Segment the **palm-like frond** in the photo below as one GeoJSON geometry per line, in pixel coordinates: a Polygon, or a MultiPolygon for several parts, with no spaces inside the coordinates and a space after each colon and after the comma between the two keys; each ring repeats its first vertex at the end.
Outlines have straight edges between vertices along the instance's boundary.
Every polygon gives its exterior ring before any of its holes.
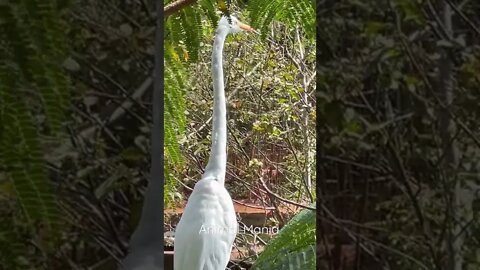
{"type": "Polygon", "coordinates": [[[248,4],[249,18],[250,16],[252,26],[258,28],[264,37],[274,19],[285,23],[290,26],[301,25],[304,29],[307,36],[312,39],[315,38],[315,1],[309,0],[286,1],[280,0],[265,1],[263,0],[251,0],[248,4]]]}
{"type": "MultiPolygon", "coordinates": [[[[198,60],[198,51],[200,47],[200,42],[202,38],[202,22],[201,13],[197,11],[192,7],[188,7],[181,10],[176,14],[169,17],[165,25],[165,33],[166,39],[164,43],[174,45],[174,49],[178,55],[182,55],[184,59],[194,62],[198,60]]],[[[207,12],[211,12],[212,7],[209,5],[207,0],[204,4],[207,12]]],[[[168,55],[167,51],[165,55],[168,55]]]]}
{"type": "MultiPolygon", "coordinates": [[[[48,230],[50,240],[56,239],[60,218],[56,197],[52,189],[48,174],[46,163],[44,159],[40,137],[40,133],[47,133],[51,135],[61,134],[61,129],[64,118],[64,113],[69,103],[69,81],[63,72],[61,64],[64,58],[65,46],[61,21],[56,10],[56,5],[54,1],[25,0],[18,2],[9,1],[0,3],[0,56],[2,60],[0,66],[0,160],[7,177],[7,181],[11,181],[16,195],[16,203],[23,211],[23,217],[27,220],[32,233],[35,225],[38,221],[48,230]],[[45,124],[34,115],[45,115],[45,124]]],[[[8,234],[13,232],[4,232],[8,234]]]]}
{"type": "Polygon", "coordinates": [[[184,93],[186,77],[186,71],[172,45],[166,43],[165,71],[164,75],[165,87],[164,104],[165,102],[164,134],[165,168],[164,174],[166,183],[164,192],[167,204],[171,203],[169,194],[173,191],[175,184],[174,172],[182,165],[182,156],[180,152],[178,141],[179,135],[184,133],[186,120],[185,117],[185,108],[184,93]]]}
{"type": "Polygon", "coordinates": [[[315,254],[315,234],[316,226],[315,211],[306,209],[302,211],[289,221],[276,237],[270,241],[253,266],[251,270],[284,269],[315,269],[316,265],[315,254]]]}
{"type": "Polygon", "coordinates": [[[64,114],[68,101],[68,87],[69,83],[67,78],[62,71],[61,62],[64,58],[64,54],[65,46],[62,37],[63,31],[54,12],[53,4],[48,1],[34,1],[30,0],[18,5],[5,5],[0,8],[1,15],[5,18],[4,29],[5,37],[11,50],[9,52],[11,56],[18,65],[27,83],[27,80],[31,87],[35,87],[39,92],[39,96],[43,104],[43,109],[46,115],[49,126],[53,133],[57,133],[60,129],[64,114]]]}

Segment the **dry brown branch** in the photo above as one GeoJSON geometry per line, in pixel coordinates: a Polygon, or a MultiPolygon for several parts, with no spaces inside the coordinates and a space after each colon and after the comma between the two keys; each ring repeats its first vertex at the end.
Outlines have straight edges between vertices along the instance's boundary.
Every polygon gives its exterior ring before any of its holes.
{"type": "Polygon", "coordinates": [[[164,9],[164,17],[166,18],[171,15],[185,7],[195,4],[198,1],[196,0],[178,0],[176,1],[171,3],[167,5],[164,9]]]}

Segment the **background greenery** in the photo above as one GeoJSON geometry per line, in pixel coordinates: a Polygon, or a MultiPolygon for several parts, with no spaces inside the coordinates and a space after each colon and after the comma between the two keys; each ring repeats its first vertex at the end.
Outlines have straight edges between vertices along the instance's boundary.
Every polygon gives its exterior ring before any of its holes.
{"type": "MultiPolygon", "coordinates": [[[[0,269],[114,269],[127,250],[127,240],[136,224],[140,212],[148,166],[151,105],[152,74],[154,54],[155,9],[151,1],[48,1],[0,1],[1,52],[0,81],[0,200],[1,206],[0,269]]],[[[240,87],[229,102],[231,133],[240,138],[232,147],[232,174],[244,173],[243,182],[228,187],[246,197],[257,176],[262,172],[262,160],[258,157],[276,144],[290,152],[281,154],[287,158],[263,163],[288,183],[282,190],[271,184],[272,190],[297,201],[312,201],[302,181],[308,177],[314,180],[313,137],[313,120],[303,123],[294,117],[314,119],[312,93],[314,68],[313,1],[298,1],[292,7],[284,1],[237,1],[227,7],[229,11],[244,10],[243,19],[262,31],[262,36],[237,36],[230,39],[226,54],[229,90],[237,83],[240,87]],[[261,149],[243,156],[238,156],[241,150],[261,149]],[[311,80],[307,84],[303,79],[307,74],[311,80]],[[257,98],[263,99],[262,107],[258,105],[257,98]],[[290,133],[288,145],[285,131],[290,133]],[[253,113],[264,114],[259,119],[253,113]],[[302,99],[308,100],[302,108],[302,99]]],[[[167,173],[166,197],[178,199],[183,189],[177,179],[193,184],[190,180],[199,174],[207,154],[208,125],[200,130],[197,122],[207,122],[211,105],[208,66],[212,35],[218,15],[219,4],[215,1],[191,1],[177,10],[170,10],[166,0],[165,53],[165,117],[167,173]],[[197,161],[186,171],[184,165],[190,162],[196,150],[197,161]],[[204,77],[202,81],[194,83],[192,74],[204,77]],[[192,109],[188,116],[184,113],[187,108],[192,109]]],[[[313,227],[311,223],[308,246],[312,244],[313,227]]]]}
{"type": "Polygon", "coordinates": [[[317,262],[327,269],[476,269],[480,268],[479,219],[480,150],[478,120],[480,48],[479,44],[480,6],[478,1],[414,1],[400,0],[378,1],[324,1],[317,9],[318,43],[317,74],[318,145],[320,150],[317,169],[320,205],[318,254],[323,258],[317,262]]]}
{"type": "MultiPolygon", "coordinates": [[[[363,1],[321,1],[317,7],[317,55],[316,99],[317,115],[310,115],[310,120],[317,120],[319,158],[317,171],[319,192],[317,265],[322,269],[478,269],[480,260],[478,223],[479,145],[478,115],[480,10],[478,1],[415,1],[411,0],[363,1]]],[[[145,1],[71,1],[67,7],[60,1],[25,0],[0,2],[0,269],[112,269],[126,251],[126,241],[134,228],[140,209],[148,166],[151,76],[153,66],[155,13],[152,3],[145,1]]],[[[298,26],[304,48],[313,47],[313,11],[306,7],[313,1],[255,1],[233,2],[231,10],[243,10],[244,20],[262,31],[261,39],[242,34],[229,39],[226,54],[231,64],[227,69],[230,95],[235,82],[248,87],[238,90],[229,102],[231,124],[239,128],[229,131],[247,142],[262,142],[261,150],[267,152],[269,143],[296,150],[306,148],[300,136],[301,121],[279,121],[286,116],[302,116],[295,98],[302,82],[297,66],[290,67],[286,49],[296,57],[300,55],[295,37],[298,26]],[[257,119],[243,112],[262,112],[266,117],[257,119]],[[276,98],[258,106],[257,98],[276,98]],[[281,133],[291,126],[298,128],[288,134],[281,133]],[[256,140],[249,141],[239,135],[249,135],[256,140]]],[[[207,123],[210,98],[208,85],[199,83],[187,75],[209,76],[207,64],[217,2],[197,1],[199,5],[185,6],[169,15],[173,16],[166,26],[166,101],[170,122],[166,122],[168,177],[167,199],[185,197],[180,181],[192,187],[207,154],[208,127],[200,129],[197,123],[207,123]],[[181,114],[186,108],[193,110],[203,108],[196,116],[181,114]],[[202,159],[197,163],[190,163],[196,151],[202,159]],[[196,164],[187,172],[183,164],[196,164]],[[189,142],[198,142],[197,150],[189,142]]],[[[270,186],[276,193],[295,201],[309,201],[300,175],[302,159],[278,164],[241,154],[230,158],[231,177],[247,166],[249,170],[242,183],[228,185],[240,195],[248,194],[262,163],[273,165],[285,185],[270,186]]],[[[306,210],[283,229],[295,233],[310,216],[306,210]]],[[[231,141],[233,151],[254,147],[231,141]]],[[[273,254],[285,240],[275,240],[270,247],[273,254]]],[[[288,262],[298,254],[311,254],[309,249],[285,256],[288,262]]],[[[310,69],[314,62],[307,57],[305,63],[310,69]]],[[[257,255],[255,250],[248,256],[252,262],[257,255]]],[[[284,262],[272,259],[273,268],[284,262]]],[[[299,238],[312,241],[309,234],[299,238]]],[[[294,156],[290,151],[281,157],[294,156]]],[[[258,264],[269,260],[258,258],[258,264]]],[[[305,262],[295,259],[297,266],[305,262]]]]}
{"type": "MultiPolygon", "coordinates": [[[[283,198],[308,205],[314,201],[315,157],[314,152],[315,146],[314,75],[315,56],[314,47],[314,7],[312,1],[300,1],[291,7],[288,1],[231,1],[230,11],[260,31],[260,36],[250,32],[228,36],[224,51],[229,137],[226,186],[235,201],[273,208],[275,213],[267,225],[278,225],[282,227],[291,217],[291,213],[281,212],[287,205],[267,192],[259,179],[265,182],[269,190],[283,198]]],[[[213,38],[218,16],[210,11],[217,8],[217,3],[212,1],[199,1],[201,9],[189,6],[167,18],[166,37],[173,37],[165,43],[167,57],[167,76],[173,77],[166,89],[166,105],[170,108],[165,120],[166,134],[171,137],[166,138],[167,187],[165,193],[167,208],[183,207],[195,183],[200,179],[207,162],[210,146],[211,110],[213,103],[213,92],[210,65],[213,38]],[[196,16],[192,12],[198,12],[198,23],[188,19],[196,16]]],[[[244,267],[251,264],[262,250],[269,237],[265,236],[254,237],[250,234],[237,236],[234,252],[240,254],[238,262],[244,267]]],[[[310,223],[301,235],[305,235],[305,241],[299,241],[299,247],[284,251],[284,255],[308,247],[313,250],[315,225],[312,212],[310,223]]],[[[167,213],[165,231],[173,231],[179,216],[167,213]]],[[[309,268],[316,267],[313,252],[308,253],[309,268]]],[[[294,260],[290,265],[299,269],[307,269],[294,260]]],[[[290,242],[293,234],[283,238],[279,241],[290,242]]],[[[271,264],[272,269],[280,269],[278,264],[271,264]]],[[[268,262],[272,261],[271,255],[264,258],[268,262]]]]}

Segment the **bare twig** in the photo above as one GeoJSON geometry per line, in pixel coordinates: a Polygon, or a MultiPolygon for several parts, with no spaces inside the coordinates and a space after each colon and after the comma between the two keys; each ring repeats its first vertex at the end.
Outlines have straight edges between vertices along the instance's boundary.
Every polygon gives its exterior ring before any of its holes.
{"type": "MultiPolygon", "coordinates": [[[[445,0],[452,9],[469,25],[469,27],[477,33],[477,35],[480,35],[480,30],[466,15],[462,12],[460,7],[458,7],[450,0],[445,0]]],[[[468,1],[463,1],[465,2],[461,4],[466,4],[467,2],[468,1]]]]}
{"type": "Polygon", "coordinates": [[[315,208],[298,203],[284,198],[270,190],[263,180],[262,176],[258,175],[259,176],[259,180],[262,184],[263,188],[265,189],[268,194],[272,195],[279,200],[286,203],[302,208],[307,209],[314,211],[316,211],[316,208],[315,208]]]}
{"type": "MultiPolygon", "coordinates": [[[[397,249],[388,246],[384,244],[371,239],[353,231],[340,224],[341,221],[335,217],[335,216],[324,204],[320,203],[321,211],[325,213],[329,216],[329,219],[324,217],[320,216],[321,220],[341,230],[346,232],[354,241],[359,242],[359,238],[365,242],[368,242],[385,250],[392,253],[407,259],[413,262],[418,265],[421,269],[430,270],[431,269],[417,259],[397,249]]],[[[364,244],[360,243],[360,247],[367,253],[371,255],[371,256],[375,258],[373,251],[364,244]]]]}

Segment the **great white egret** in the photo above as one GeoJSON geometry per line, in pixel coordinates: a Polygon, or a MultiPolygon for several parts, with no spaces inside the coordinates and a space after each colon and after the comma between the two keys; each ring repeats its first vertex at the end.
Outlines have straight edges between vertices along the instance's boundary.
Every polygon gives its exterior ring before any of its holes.
{"type": "Polygon", "coordinates": [[[212,62],[213,86],[214,92],[212,139],[211,152],[206,169],[200,181],[196,183],[182,216],[176,228],[174,243],[174,270],[225,270],[229,260],[238,225],[232,199],[224,186],[226,167],[227,123],[224,87],[222,55],[225,39],[228,34],[244,31],[254,31],[251,27],[242,23],[236,18],[231,16],[230,24],[228,18],[223,15],[218,24],[213,45],[212,62]]]}

